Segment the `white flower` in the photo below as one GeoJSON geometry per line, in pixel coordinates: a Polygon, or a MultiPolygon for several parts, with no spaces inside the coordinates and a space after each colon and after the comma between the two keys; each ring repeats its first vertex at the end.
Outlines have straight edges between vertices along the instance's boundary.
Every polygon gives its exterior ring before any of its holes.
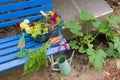
{"type": "Polygon", "coordinates": [[[29,24],[30,21],[27,19],[25,19],[24,22],[25,23],[29,24]]]}
{"type": "Polygon", "coordinates": [[[28,28],[25,28],[25,31],[28,33],[30,33],[30,27],[26,27],[28,28]]]}

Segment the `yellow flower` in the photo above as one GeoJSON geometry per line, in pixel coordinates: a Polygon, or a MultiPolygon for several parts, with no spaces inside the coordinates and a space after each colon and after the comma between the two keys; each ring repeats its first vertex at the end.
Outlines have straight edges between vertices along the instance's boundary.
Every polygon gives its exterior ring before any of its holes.
{"type": "Polygon", "coordinates": [[[53,11],[49,11],[50,16],[53,16],[54,14],[54,12],[53,11]]]}
{"type": "Polygon", "coordinates": [[[60,18],[58,17],[57,16],[56,21],[60,21],[60,18]]]}
{"type": "Polygon", "coordinates": [[[43,31],[43,33],[47,33],[48,32],[48,28],[44,28],[43,31]]]}
{"type": "Polygon", "coordinates": [[[24,22],[23,21],[20,25],[21,30],[22,29],[26,29],[28,26],[29,25],[24,22]]]}
{"type": "Polygon", "coordinates": [[[25,28],[30,27],[28,25],[29,21],[30,20],[26,19],[21,23],[20,24],[20,28],[23,29],[27,29],[25,28]]]}

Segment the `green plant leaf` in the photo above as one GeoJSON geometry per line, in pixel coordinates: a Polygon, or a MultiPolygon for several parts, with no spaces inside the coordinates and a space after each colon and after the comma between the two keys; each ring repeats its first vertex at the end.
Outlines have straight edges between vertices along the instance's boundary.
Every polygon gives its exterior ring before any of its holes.
{"type": "Polygon", "coordinates": [[[81,19],[79,20],[86,21],[90,21],[95,20],[95,19],[94,15],[86,11],[82,10],[79,17],[81,19]]]}
{"type": "Polygon", "coordinates": [[[112,27],[110,26],[108,21],[104,22],[101,22],[103,21],[96,19],[98,20],[92,21],[93,26],[98,29],[98,31],[107,35],[111,35],[110,34],[112,30],[112,27]]]}
{"type": "Polygon", "coordinates": [[[95,68],[97,71],[101,69],[104,63],[104,58],[106,57],[106,53],[101,49],[99,49],[96,53],[96,55],[95,55],[93,64],[95,68]]]}
{"type": "Polygon", "coordinates": [[[111,25],[115,28],[119,29],[119,27],[118,23],[120,23],[120,17],[116,16],[111,16],[108,18],[107,19],[111,25]]]}
{"type": "Polygon", "coordinates": [[[71,40],[73,41],[70,41],[69,45],[70,45],[72,49],[78,50],[79,48],[78,44],[76,43],[79,43],[75,40],[71,40]]]}
{"type": "Polygon", "coordinates": [[[94,21],[92,21],[92,23],[95,28],[99,29],[99,28],[102,23],[102,21],[97,19],[94,21]]]}
{"type": "Polygon", "coordinates": [[[112,31],[110,34],[111,35],[107,35],[109,38],[109,40],[113,40],[114,37],[118,37],[120,36],[116,33],[112,31]]]}
{"type": "Polygon", "coordinates": [[[117,35],[117,37],[113,37],[112,40],[114,42],[110,42],[108,43],[109,45],[108,49],[106,51],[107,56],[110,57],[119,58],[120,56],[120,39],[117,35]]]}
{"type": "Polygon", "coordinates": [[[86,53],[86,49],[82,46],[79,47],[79,52],[82,53],[86,53]]]}
{"type": "Polygon", "coordinates": [[[120,47],[120,41],[119,37],[114,37],[113,39],[114,45],[115,50],[116,49],[120,47]]]}
{"type": "Polygon", "coordinates": [[[107,58],[108,57],[116,57],[115,54],[114,46],[112,42],[111,44],[109,41],[108,45],[109,43],[109,47],[106,51],[107,58]]]}
{"type": "Polygon", "coordinates": [[[105,22],[101,24],[98,29],[100,31],[98,32],[105,33],[109,32],[108,24],[110,23],[107,22],[105,22]]]}
{"type": "Polygon", "coordinates": [[[115,57],[120,57],[120,38],[118,37],[114,37],[113,40],[114,44],[113,42],[114,45],[114,49],[117,51],[115,55],[117,56],[115,57]]]}
{"type": "Polygon", "coordinates": [[[88,55],[92,55],[92,53],[95,53],[93,48],[93,44],[87,44],[88,46],[87,53],[88,55]]]}
{"type": "Polygon", "coordinates": [[[66,23],[65,26],[67,28],[74,34],[78,36],[83,36],[83,33],[81,32],[82,26],[73,22],[68,22],[70,23],[66,23]]]}
{"type": "Polygon", "coordinates": [[[84,38],[84,43],[86,44],[91,43],[92,39],[93,38],[91,34],[87,34],[89,35],[85,35],[84,38]]]}
{"type": "Polygon", "coordinates": [[[92,48],[94,46],[90,44],[88,44],[87,54],[89,55],[89,60],[93,65],[97,71],[101,69],[104,63],[104,58],[106,57],[106,53],[101,49],[97,50],[97,51],[92,48]]]}

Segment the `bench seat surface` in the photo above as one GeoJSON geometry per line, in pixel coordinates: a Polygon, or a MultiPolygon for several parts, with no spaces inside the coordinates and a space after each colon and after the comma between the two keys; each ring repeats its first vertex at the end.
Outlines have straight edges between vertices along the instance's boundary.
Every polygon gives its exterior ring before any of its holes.
{"type": "MultiPolygon", "coordinates": [[[[16,55],[19,51],[18,44],[19,38],[23,35],[21,34],[18,35],[9,37],[8,38],[0,39],[0,72],[2,72],[15,67],[19,66],[24,64],[26,60],[26,58],[24,58],[18,59],[16,55]]],[[[29,36],[26,34],[25,36],[26,44],[26,48],[30,49],[31,50],[36,50],[43,46],[44,44],[45,43],[40,43],[34,40],[29,36]]],[[[58,47],[59,43],[55,43],[57,44],[51,45],[50,49],[47,50],[46,55],[49,56],[55,54],[59,53],[58,52],[58,47]]],[[[60,52],[62,52],[66,50],[68,50],[63,46],[61,46],[61,48],[60,52]]],[[[64,40],[66,43],[65,37],[64,40]]],[[[62,37],[61,33],[60,36],[62,37]]],[[[67,45],[69,46],[68,43],[67,45]]]]}

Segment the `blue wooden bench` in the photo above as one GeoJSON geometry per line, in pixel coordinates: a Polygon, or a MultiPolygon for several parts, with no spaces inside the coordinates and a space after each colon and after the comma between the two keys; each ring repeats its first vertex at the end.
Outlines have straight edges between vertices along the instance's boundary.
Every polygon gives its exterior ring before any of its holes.
{"type": "MultiPolygon", "coordinates": [[[[30,20],[31,22],[41,18],[44,17],[39,13],[41,9],[42,10],[46,12],[52,10],[53,10],[52,0],[27,0],[20,2],[19,2],[16,0],[0,0],[0,29],[11,26],[11,25],[15,25],[16,22],[22,22],[25,18],[26,20],[26,18],[30,20]],[[5,5],[2,5],[3,4],[5,5]]],[[[19,35],[15,35],[0,39],[0,72],[2,72],[16,67],[24,64],[26,60],[26,58],[20,58],[20,59],[16,57],[16,55],[19,51],[18,44],[19,38],[23,35],[21,34],[17,34],[19,35]]],[[[25,34],[26,42],[26,48],[30,49],[35,50],[39,48],[44,45],[44,43],[40,43],[33,40],[29,35],[25,34]]],[[[50,49],[46,51],[48,52],[45,54],[48,56],[54,55],[52,54],[57,54],[58,52],[58,47],[59,43],[52,45],[50,49]]],[[[67,49],[63,46],[61,46],[61,50],[60,50],[61,52],[66,50],[67,49]]],[[[60,36],[62,36],[61,33],[60,36]]],[[[65,38],[64,41],[66,41],[65,38]]],[[[69,46],[68,43],[67,45],[69,46]]]]}

